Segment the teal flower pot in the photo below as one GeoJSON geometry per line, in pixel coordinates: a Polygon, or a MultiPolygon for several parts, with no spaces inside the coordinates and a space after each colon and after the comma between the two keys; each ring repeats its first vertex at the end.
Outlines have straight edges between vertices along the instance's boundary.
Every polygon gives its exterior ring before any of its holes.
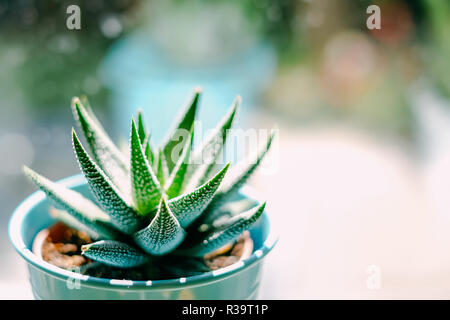
{"type": "MultiPolygon", "coordinates": [[[[150,281],[137,281],[114,279],[97,278],[65,270],[48,263],[32,252],[32,247],[35,236],[42,230],[52,225],[55,221],[49,214],[49,203],[47,197],[40,191],[34,193],[23,202],[14,212],[9,224],[9,237],[16,250],[27,262],[32,291],[35,299],[256,299],[261,278],[262,265],[263,259],[274,246],[277,239],[270,227],[268,216],[266,211],[249,232],[254,243],[254,251],[250,257],[225,268],[190,277],[174,279],[150,281]]],[[[84,179],[80,174],[61,181],[61,183],[89,197],[90,193],[84,179]]],[[[251,191],[244,187],[238,197],[242,198],[250,195],[251,191]]]]}

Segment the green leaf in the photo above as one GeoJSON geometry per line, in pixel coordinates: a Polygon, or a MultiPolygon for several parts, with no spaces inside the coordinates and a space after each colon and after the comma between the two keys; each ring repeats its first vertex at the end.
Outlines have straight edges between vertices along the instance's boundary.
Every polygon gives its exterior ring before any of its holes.
{"type": "Polygon", "coordinates": [[[141,144],[144,144],[144,142],[147,136],[147,132],[145,126],[143,118],[143,114],[142,110],[138,110],[138,122],[137,126],[138,130],[138,134],[141,144]]]}
{"type": "Polygon", "coordinates": [[[72,106],[74,114],[87,142],[94,159],[100,167],[107,175],[117,188],[126,193],[129,193],[128,165],[125,157],[114,144],[100,125],[98,121],[93,119],[77,97],[72,100],[72,106]]]}
{"type": "Polygon", "coordinates": [[[104,211],[109,215],[113,224],[120,230],[128,234],[135,232],[142,224],[141,218],[132,207],[130,207],[125,198],[96,163],[92,160],[83,147],[74,130],[73,129],[72,136],[74,149],[81,169],[94,196],[101,206],[104,211]]]}
{"type": "Polygon", "coordinates": [[[138,110],[138,117],[137,128],[139,139],[141,143],[145,155],[150,165],[152,165],[154,161],[154,153],[151,145],[150,138],[151,137],[150,133],[147,133],[146,127],[144,121],[143,114],[142,110],[138,110]]]}
{"type": "Polygon", "coordinates": [[[237,97],[228,112],[222,119],[210,135],[200,147],[193,155],[191,168],[193,168],[189,174],[192,177],[188,189],[192,189],[199,185],[204,183],[209,177],[212,170],[215,166],[217,160],[221,153],[226,142],[229,130],[231,127],[241,100],[240,97],[237,97]]]}
{"type": "Polygon", "coordinates": [[[24,172],[32,181],[39,188],[51,199],[53,203],[64,210],[74,218],[94,233],[96,234],[96,238],[101,237],[107,239],[113,239],[117,237],[117,232],[109,226],[110,220],[109,216],[91,201],[84,197],[79,193],[67,188],[64,186],[53,182],[38,174],[27,167],[24,167],[24,172]]]}
{"type": "Polygon", "coordinates": [[[156,174],[157,178],[160,183],[161,186],[165,186],[166,182],[168,179],[169,175],[168,171],[167,164],[163,151],[160,149],[157,156],[156,169],[156,174]]]}
{"type": "Polygon", "coordinates": [[[212,178],[207,182],[190,193],[184,194],[170,200],[169,203],[169,207],[184,229],[187,227],[199,217],[211,201],[220,185],[231,163],[229,163],[212,178]]]}
{"type": "Polygon", "coordinates": [[[153,150],[150,140],[150,135],[147,135],[147,136],[144,141],[143,146],[145,155],[150,165],[154,166],[156,155],[155,157],[155,153],[153,150]]]}
{"type": "Polygon", "coordinates": [[[182,154],[172,172],[167,183],[166,194],[168,195],[169,199],[178,196],[182,192],[184,185],[186,173],[187,173],[189,164],[189,160],[191,152],[194,130],[191,130],[191,134],[185,146],[182,154]]]}
{"type": "Polygon", "coordinates": [[[145,155],[140,142],[135,122],[132,119],[131,132],[131,185],[133,202],[139,214],[143,216],[147,214],[153,209],[158,206],[161,196],[160,185],[145,155]]]}
{"type": "Polygon", "coordinates": [[[83,95],[80,98],[80,100],[82,104],[85,108],[89,115],[97,124],[100,128],[104,131],[103,127],[102,127],[100,122],[94,113],[92,108],[88,100],[87,96],[83,95]]]}
{"type": "Polygon", "coordinates": [[[264,211],[266,203],[261,204],[263,205],[258,206],[230,219],[230,220],[223,224],[212,232],[208,232],[201,240],[199,244],[186,250],[181,251],[179,252],[188,253],[197,256],[201,256],[218,249],[240,236],[244,231],[249,229],[258,219],[264,211]]]}
{"type": "Polygon", "coordinates": [[[231,218],[243,212],[248,210],[258,204],[258,201],[253,199],[245,198],[244,199],[233,201],[227,202],[211,214],[208,215],[207,218],[202,221],[203,224],[201,228],[205,231],[205,228],[215,228],[219,226],[225,221],[227,221],[231,218]]]}
{"type": "Polygon", "coordinates": [[[230,173],[224,181],[219,191],[207,210],[210,211],[217,208],[234,196],[245,183],[258,167],[267,153],[271,146],[276,133],[273,131],[267,141],[265,145],[255,158],[250,157],[250,158],[243,160],[232,168],[231,167],[230,173]]]}
{"type": "Polygon", "coordinates": [[[88,234],[90,238],[95,240],[97,239],[116,240],[122,237],[110,223],[106,223],[103,221],[98,220],[93,222],[94,226],[88,227],[87,224],[83,224],[80,220],[78,220],[71,214],[64,210],[57,209],[52,206],[49,211],[51,217],[61,222],[70,228],[82,231],[88,234]],[[101,229],[105,229],[105,231],[101,234],[93,229],[95,228],[96,230],[101,229]]]}
{"type": "Polygon", "coordinates": [[[118,241],[104,240],[81,246],[82,254],[88,258],[105,264],[111,266],[119,268],[133,268],[145,264],[148,260],[148,256],[143,252],[129,245],[118,241]]]}
{"type": "Polygon", "coordinates": [[[224,219],[219,219],[213,222],[212,229],[215,232],[217,232],[225,230],[240,223],[251,221],[252,224],[260,215],[264,210],[266,203],[262,203],[264,204],[253,206],[239,213],[232,216],[224,217],[224,219]],[[255,219],[254,221],[251,219],[255,219]]]}
{"type": "Polygon", "coordinates": [[[134,238],[137,244],[146,252],[153,255],[163,255],[175,249],[183,240],[185,236],[185,232],[167,205],[166,201],[163,196],[156,215],[151,222],[148,227],[135,233],[134,238]]]}
{"type": "Polygon", "coordinates": [[[196,115],[197,108],[200,96],[201,90],[200,88],[196,88],[192,100],[187,110],[183,114],[181,118],[178,123],[168,136],[165,143],[163,147],[164,154],[166,159],[169,171],[170,172],[172,171],[176,164],[180,155],[177,151],[181,151],[187,141],[189,132],[190,132],[193,126],[196,115]]]}

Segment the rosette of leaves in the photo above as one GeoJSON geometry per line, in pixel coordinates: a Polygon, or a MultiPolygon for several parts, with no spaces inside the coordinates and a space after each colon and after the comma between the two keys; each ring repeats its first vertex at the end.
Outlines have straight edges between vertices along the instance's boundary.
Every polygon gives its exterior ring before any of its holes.
{"type": "Polygon", "coordinates": [[[229,111],[205,141],[193,151],[194,123],[201,92],[196,90],[191,101],[160,148],[155,149],[150,141],[150,137],[143,120],[142,112],[138,112],[137,121],[132,119],[128,153],[121,151],[111,140],[93,112],[86,98],[72,100],[73,113],[85,140],[85,146],[80,140],[76,132],[72,128],[72,140],[74,152],[93,197],[94,202],[75,191],[53,182],[25,167],[25,172],[31,179],[52,201],[58,208],[55,217],[70,226],[88,233],[95,242],[82,247],[82,254],[95,261],[115,268],[133,268],[147,264],[186,265],[195,265],[194,261],[234,240],[255,223],[264,211],[265,205],[249,199],[233,202],[239,189],[258,166],[270,147],[273,139],[272,133],[255,159],[242,160],[238,170],[228,164],[216,169],[218,160],[226,141],[240,101],[239,97],[235,99],[229,111]]]}

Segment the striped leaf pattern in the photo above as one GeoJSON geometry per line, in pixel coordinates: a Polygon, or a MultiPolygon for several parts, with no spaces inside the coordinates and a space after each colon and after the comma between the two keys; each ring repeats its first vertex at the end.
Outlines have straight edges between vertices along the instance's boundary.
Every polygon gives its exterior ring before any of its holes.
{"type": "Polygon", "coordinates": [[[266,203],[261,204],[263,205],[258,206],[231,219],[227,223],[223,223],[221,227],[209,232],[200,240],[198,244],[187,250],[184,252],[195,256],[201,256],[218,249],[235,239],[257,221],[264,211],[266,203]]]}
{"type": "Polygon", "coordinates": [[[79,222],[83,224],[89,229],[99,236],[105,239],[113,239],[117,236],[117,232],[112,227],[108,227],[110,220],[109,216],[103,212],[100,208],[91,201],[87,199],[77,192],[67,188],[59,184],[53,182],[38,174],[27,167],[24,167],[24,172],[53,202],[55,204],[69,214],[79,222]]]}
{"type": "Polygon", "coordinates": [[[179,155],[173,150],[178,146],[181,151],[187,141],[186,137],[180,136],[185,132],[187,133],[191,131],[193,127],[201,92],[201,88],[197,88],[194,92],[193,97],[186,111],[182,115],[178,123],[170,133],[166,139],[166,141],[163,147],[163,151],[166,159],[169,171],[170,172],[172,171],[178,161],[179,155]]]}
{"type": "Polygon", "coordinates": [[[79,126],[83,133],[94,159],[99,166],[108,176],[115,186],[125,192],[129,192],[129,182],[127,178],[129,168],[125,157],[114,144],[101,126],[97,118],[93,119],[77,97],[72,100],[72,109],[79,126]]]}
{"type": "Polygon", "coordinates": [[[73,132],[73,146],[81,169],[94,196],[102,208],[110,217],[113,224],[125,233],[129,234],[134,232],[141,226],[142,222],[136,211],[125,201],[123,197],[106,175],[96,164],[90,157],[84,149],[74,130],[73,132]]]}
{"type": "Polygon", "coordinates": [[[185,232],[181,227],[178,221],[169,208],[164,197],[162,199],[156,215],[148,227],[134,234],[134,239],[140,246],[143,249],[148,253],[152,255],[163,255],[175,249],[183,240],[185,236],[185,232]]]}
{"type": "Polygon", "coordinates": [[[136,209],[140,215],[144,216],[157,206],[160,200],[161,194],[159,183],[143,151],[136,126],[133,119],[131,129],[131,141],[130,145],[131,151],[131,185],[133,201],[136,209]]]}
{"type": "Polygon", "coordinates": [[[82,254],[91,259],[113,267],[122,268],[131,268],[143,265],[148,261],[148,256],[144,252],[128,244],[119,241],[103,240],[82,246],[82,254]]]}

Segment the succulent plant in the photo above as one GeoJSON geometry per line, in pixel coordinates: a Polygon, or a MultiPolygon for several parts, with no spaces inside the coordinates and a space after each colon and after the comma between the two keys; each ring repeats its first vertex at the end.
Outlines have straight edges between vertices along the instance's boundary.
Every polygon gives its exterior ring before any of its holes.
{"type": "Polygon", "coordinates": [[[238,190],[258,166],[270,147],[274,136],[272,132],[256,159],[241,162],[240,169],[230,168],[230,162],[216,171],[216,164],[224,146],[241,99],[236,98],[230,109],[211,134],[199,147],[193,150],[194,122],[201,92],[195,89],[193,97],[177,124],[159,149],[155,150],[150,141],[150,135],[144,123],[142,112],[138,111],[137,122],[132,118],[131,125],[129,154],[123,153],[111,140],[95,115],[86,97],[72,99],[72,110],[90,152],[85,149],[76,132],[72,128],[72,141],[77,160],[95,201],[90,200],[79,193],[46,179],[25,166],[24,171],[31,179],[52,201],[58,208],[55,212],[55,217],[66,224],[88,233],[95,242],[82,246],[82,254],[92,260],[117,268],[133,268],[157,261],[162,257],[170,257],[176,261],[203,256],[233,241],[259,219],[266,205],[250,199],[235,201],[238,190]],[[234,169],[233,175],[226,174],[234,169]]]}

